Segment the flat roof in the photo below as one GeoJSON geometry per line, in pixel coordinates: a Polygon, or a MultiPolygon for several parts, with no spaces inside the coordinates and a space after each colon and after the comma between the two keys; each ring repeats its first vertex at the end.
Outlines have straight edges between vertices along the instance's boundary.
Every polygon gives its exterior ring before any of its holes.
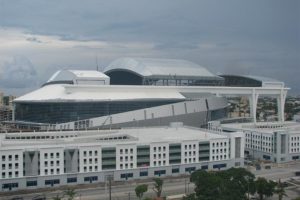
{"type": "Polygon", "coordinates": [[[103,73],[95,70],[59,70],[52,75],[47,82],[48,83],[53,81],[68,80],[72,81],[74,79],[101,79],[99,80],[105,79],[109,79],[109,77],[103,73]]]}
{"type": "Polygon", "coordinates": [[[95,145],[108,146],[112,146],[126,144],[148,145],[151,143],[180,143],[183,141],[208,141],[214,139],[227,139],[229,136],[214,133],[207,130],[188,127],[154,127],[148,128],[132,128],[112,130],[77,131],[40,132],[9,133],[1,133],[1,144],[0,149],[33,148],[50,148],[54,146],[91,146],[95,145]],[[50,139],[52,135],[55,139],[50,139]],[[36,137],[40,137],[40,139],[36,139],[36,137]],[[45,139],[42,139],[43,135],[45,139]],[[16,139],[18,137],[21,139],[16,139]],[[49,136],[49,138],[45,137],[49,136]]]}
{"type": "Polygon", "coordinates": [[[265,133],[273,133],[274,131],[278,131],[282,130],[287,131],[290,133],[300,133],[300,123],[296,122],[289,121],[287,122],[268,122],[248,123],[237,123],[221,124],[221,127],[226,130],[233,130],[231,131],[238,130],[244,130],[255,131],[265,133]]]}
{"type": "Polygon", "coordinates": [[[136,87],[109,86],[104,86],[78,85],[57,84],[53,85],[47,85],[34,91],[15,99],[14,102],[65,102],[80,101],[78,102],[99,101],[105,101],[120,100],[118,101],[126,100],[159,99],[185,99],[185,97],[179,92],[173,89],[167,90],[160,90],[159,87],[154,88],[151,90],[145,90],[145,87],[136,87]]]}

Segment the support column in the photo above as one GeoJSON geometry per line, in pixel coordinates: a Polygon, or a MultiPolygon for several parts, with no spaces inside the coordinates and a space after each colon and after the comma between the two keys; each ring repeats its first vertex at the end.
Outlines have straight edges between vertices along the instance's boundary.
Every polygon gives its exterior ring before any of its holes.
{"type": "Polygon", "coordinates": [[[285,121],[284,108],[285,110],[285,102],[287,94],[287,92],[283,90],[281,90],[281,92],[279,96],[277,97],[277,101],[278,117],[278,121],[283,122],[285,121]]]}
{"type": "Polygon", "coordinates": [[[252,92],[251,96],[249,98],[250,114],[251,117],[253,117],[253,122],[255,123],[257,122],[256,118],[257,108],[257,104],[259,95],[257,94],[255,89],[253,89],[252,92]]]}
{"type": "Polygon", "coordinates": [[[15,121],[15,103],[13,103],[12,106],[12,121],[15,121]]]}

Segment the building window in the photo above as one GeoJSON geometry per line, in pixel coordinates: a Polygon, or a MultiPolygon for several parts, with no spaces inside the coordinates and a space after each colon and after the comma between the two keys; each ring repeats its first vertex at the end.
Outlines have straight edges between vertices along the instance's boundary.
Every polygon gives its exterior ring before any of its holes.
{"type": "Polygon", "coordinates": [[[76,183],[77,181],[77,177],[69,177],[71,178],[67,178],[67,183],[76,183]]]}
{"type": "Polygon", "coordinates": [[[140,176],[143,177],[144,176],[148,176],[148,172],[146,171],[142,171],[141,173],[140,171],[140,176]]]}
{"type": "Polygon", "coordinates": [[[98,177],[96,176],[93,176],[89,177],[84,177],[84,182],[91,182],[99,180],[98,179],[98,177]]]}
{"type": "Polygon", "coordinates": [[[187,167],[186,169],[185,167],[185,172],[189,172],[190,173],[196,170],[196,167],[187,167]]]}
{"type": "Polygon", "coordinates": [[[228,165],[224,164],[217,164],[212,166],[214,167],[212,168],[217,169],[215,168],[221,169],[219,168],[224,168],[228,165]]]}
{"type": "Polygon", "coordinates": [[[27,181],[26,184],[27,187],[30,187],[37,186],[37,181],[27,181]]]}
{"type": "Polygon", "coordinates": [[[172,173],[179,173],[180,169],[178,168],[173,168],[172,171],[172,173]]]}
{"type": "Polygon", "coordinates": [[[154,171],[154,175],[156,175],[160,176],[166,174],[166,170],[156,170],[158,171],[154,171]]]}
{"type": "Polygon", "coordinates": [[[51,180],[45,180],[45,185],[50,185],[59,184],[60,182],[60,180],[58,179],[55,179],[51,180]]]}
{"type": "Polygon", "coordinates": [[[208,165],[204,165],[200,167],[202,168],[200,169],[204,169],[204,170],[208,169],[208,165]]]}

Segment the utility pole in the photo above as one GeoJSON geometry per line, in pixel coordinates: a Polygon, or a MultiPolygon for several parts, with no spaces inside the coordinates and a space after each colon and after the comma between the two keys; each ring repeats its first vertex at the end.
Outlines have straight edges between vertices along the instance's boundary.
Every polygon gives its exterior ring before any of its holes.
{"type": "Polygon", "coordinates": [[[185,180],[185,194],[187,194],[187,183],[186,176],[184,180],[185,180]]]}
{"type": "Polygon", "coordinates": [[[111,200],[111,177],[109,175],[109,200],[111,200]]]}

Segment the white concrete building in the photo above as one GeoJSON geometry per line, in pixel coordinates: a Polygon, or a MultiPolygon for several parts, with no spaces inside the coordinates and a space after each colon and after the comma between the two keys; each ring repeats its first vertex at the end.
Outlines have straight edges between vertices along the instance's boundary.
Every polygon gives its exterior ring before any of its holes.
{"type": "Polygon", "coordinates": [[[292,161],[293,160],[300,160],[300,123],[294,122],[276,122],[246,123],[220,124],[217,122],[210,122],[209,128],[213,130],[227,131],[232,132],[236,131],[243,132],[245,136],[245,153],[251,157],[257,159],[261,159],[279,163],[292,161]]]}
{"type": "Polygon", "coordinates": [[[52,186],[100,182],[104,182],[108,176],[112,176],[114,180],[126,180],[130,178],[137,179],[158,176],[171,176],[193,172],[194,170],[201,169],[218,170],[238,166],[243,166],[244,158],[244,138],[242,133],[233,133],[229,134],[215,133],[202,129],[198,129],[185,127],[178,123],[172,127],[142,128],[99,131],[40,132],[16,133],[8,133],[0,135],[0,154],[1,162],[0,175],[0,183],[2,187],[2,191],[18,189],[50,187],[52,186]]]}

